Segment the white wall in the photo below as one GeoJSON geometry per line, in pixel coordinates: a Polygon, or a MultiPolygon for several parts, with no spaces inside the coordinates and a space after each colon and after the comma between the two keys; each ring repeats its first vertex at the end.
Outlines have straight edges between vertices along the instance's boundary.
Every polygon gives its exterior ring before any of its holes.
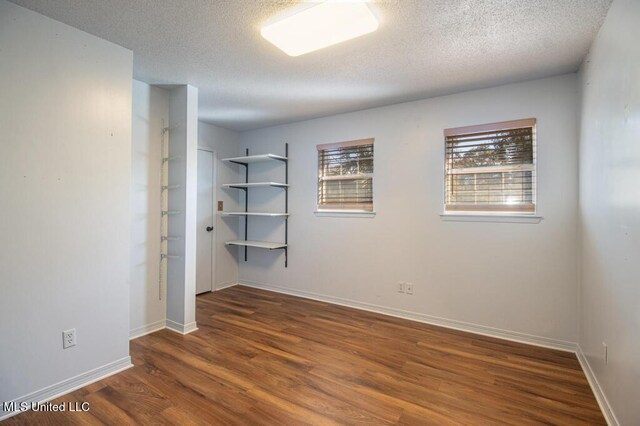
{"type": "Polygon", "coordinates": [[[132,52],[6,1],[0,0],[0,141],[2,148],[0,159],[0,233],[3,243],[0,248],[0,323],[2,327],[2,341],[0,345],[0,401],[10,401],[100,367],[129,365],[130,188],[131,178],[131,100],[132,52]],[[62,330],[77,329],[77,347],[62,350],[62,330]]]}
{"type": "Polygon", "coordinates": [[[580,148],[580,200],[579,207],[582,239],[581,318],[580,344],[620,423],[624,425],[640,424],[640,406],[637,401],[640,390],[640,142],[640,14],[640,3],[636,0],[615,0],[581,70],[582,98],[582,118],[580,148]],[[608,345],[608,365],[604,363],[603,341],[608,345]]]}
{"type": "Polygon", "coordinates": [[[186,84],[172,89],[169,95],[169,141],[168,154],[170,159],[176,159],[168,161],[168,183],[171,187],[178,184],[179,188],[170,190],[168,198],[168,210],[179,213],[168,217],[168,236],[180,239],[168,241],[168,254],[180,258],[167,260],[167,327],[182,333],[187,333],[195,330],[196,248],[197,193],[198,95],[197,88],[186,84]]]}
{"type": "MultiPolygon", "coordinates": [[[[160,217],[160,200],[161,146],[162,128],[169,125],[169,91],[134,80],[133,85],[133,100],[132,231],[131,336],[136,336],[165,326],[167,314],[166,276],[162,283],[162,299],[159,299],[159,289],[160,217]]],[[[217,183],[235,182],[239,179],[237,166],[231,166],[218,160],[226,157],[237,156],[239,151],[239,133],[205,123],[198,123],[198,145],[214,149],[218,158],[216,165],[217,183]]],[[[238,268],[235,251],[226,248],[224,241],[237,239],[237,220],[228,221],[217,215],[216,220],[216,260],[215,283],[218,289],[238,282],[238,268]]],[[[236,191],[228,191],[219,189],[217,193],[218,199],[223,201],[227,210],[238,210],[238,195],[236,191]]],[[[175,115],[184,116],[186,111],[174,111],[175,115]]],[[[179,110],[180,101],[173,106],[179,110]]],[[[176,194],[175,190],[171,190],[169,195],[176,194]]],[[[172,254],[177,250],[171,247],[172,254]]]]}
{"type": "Polygon", "coordinates": [[[160,257],[161,218],[160,214],[161,196],[161,188],[162,128],[168,126],[168,115],[169,109],[168,94],[166,90],[134,80],[133,85],[131,210],[131,251],[130,328],[133,336],[147,331],[152,327],[164,326],[166,315],[166,269],[161,278],[160,269],[160,257]]]}
{"type": "MultiPolygon", "coordinates": [[[[329,296],[340,301],[353,301],[536,336],[552,344],[557,340],[573,342],[577,341],[577,126],[577,76],[574,74],[345,114],[242,133],[240,143],[254,154],[269,152],[284,153],[284,142],[290,143],[290,185],[289,268],[285,269],[281,251],[249,250],[249,262],[240,261],[240,281],[265,284],[286,290],[329,296]],[[446,222],[441,219],[443,196],[443,129],[447,128],[531,117],[537,118],[538,213],[545,218],[538,224],[508,223],[446,222]],[[378,213],[373,219],[316,217],[317,144],[345,141],[375,137],[374,209],[378,213]],[[415,294],[411,296],[396,292],[396,281],[414,282],[415,294]]],[[[283,240],[282,220],[272,218],[250,219],[249,239],[283,240]]],[[[279,210],[282,205],[282,192],[275,191],[253,197],[251,209],[279,210]]],[[[252,166],[251,180],[282,179],[282,167],[277,165],[252,166]]]]}
{"type": "MultiPolygon", "coordinates": [[[[217,201],[223,201],[225,211],[237,211],[240,207],[238,190],[221,188],[221,184],[244,181],[244,176],[239,175],[238,166],[220,161],[221,159],[240,155],[239,141],[240,137],[239,133],[199,121],[198,134],[198,145],[215,150],[216,156],[215,168],[216,172],[217,200],[213,201],[217,209],[217,201]]],[[[238,218],[226,217],[216,214],[215,238],[216,249],[215,272],[215,287],[219,289],[237,283],[238,277],[237,249],[225,246],[225,241],[238,239],[238,218]]]]}

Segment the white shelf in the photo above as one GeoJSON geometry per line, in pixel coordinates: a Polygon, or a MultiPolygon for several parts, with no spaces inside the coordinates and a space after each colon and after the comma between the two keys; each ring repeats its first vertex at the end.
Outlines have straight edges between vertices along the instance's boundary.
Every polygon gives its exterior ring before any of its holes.
{"type": "Polygon", "coordinates": [[[282,188],[289,187],[289,185],[284,183],[270,182],[257,182],[253,183],[241,183],[223,184],[222,187],[227,188],[234,188],[239,189],[255,187],[280,187],[282,188]]]}
{"type": "Polygon", "coordinates": [[[227,158],[221,160],[227,162],[233,162],[245,164],[265,161],[272,160],[280,160],[285,161],[289,158],[281,156],[268,153],[270,154],[257,155],[237,157],[227,158]]]}
{"type": "Polygon", "coordinates": [[[228,241],[224,243],[227,245],[232,245],[241,246],[262,248],[271,250],[275,249],[279,249],[286,248],[288,244],[282,243],[261,241],[239,240],[234,241],[228,241]]]}
{"type": "Polygon", "coordinates": [[[282,249],[284,253],[284,266],[287,267],[287,261],[288,247],[287,243],[288,229],[288,190],[289,186],[288,181],[288,143],[285,143],[284,156],[274,154],[270,153],[257,155],[249,155],[249,149],[246,149],[246,155],[221,159],[223,162],[236,164],[244,166],[244,170],[246,174],[245,182],[230,183],[222,184],[222,188],[230,188],[240,190],[245,192],[243,211],[221,211],[217,214],[224,217],[243,217],[244,232],[242,236],[244,240],[225,241],[225,245],[244,247],[244,261],[248,260],[248,251],[247,247],[253,247],[271,250],[282,249]],[[248,225],[250,217],[281,217],[284,223],[284,243],[264,241],[253,241],[248,239],[248,225]],[[282,188],[285,197],[284,202],[284,212],[256,212],[247,211],[250,207],[248,203],[249,197],[249,188],[259,188],[262,187],[282,188]],[[249,167],[251,163],[265,162],[270,161],[282,162],[284,166],[284,183],[271,181],[249,182],[249,167]]]}
{"type": "Polygon", "coordinates": [[[269,212],[220,212],[221,215],[226,216],[264,216],[271,217],[288,216],[289,214],[290,213],[278,212],[273,212],[275,213],[269,212]]]}

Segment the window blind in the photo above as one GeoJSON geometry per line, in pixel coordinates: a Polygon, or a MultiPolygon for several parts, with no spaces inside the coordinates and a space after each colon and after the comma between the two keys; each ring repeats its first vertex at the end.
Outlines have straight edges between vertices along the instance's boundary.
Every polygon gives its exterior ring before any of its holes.
{"type": "Polygon", "coordinates": [[[332,144],[318,145],[318,210],[358,210],[373,211],[373,157],[374,151],[372,138],[363,140],[353,141],[332,144]]]}
{"type": "Polygon", "coordinates": [[[445,211],[471,211],[535,212],[536,183],[535,168],[535,119],[513,121],[445,130],[445,150],[446,172],[445,211]]]}

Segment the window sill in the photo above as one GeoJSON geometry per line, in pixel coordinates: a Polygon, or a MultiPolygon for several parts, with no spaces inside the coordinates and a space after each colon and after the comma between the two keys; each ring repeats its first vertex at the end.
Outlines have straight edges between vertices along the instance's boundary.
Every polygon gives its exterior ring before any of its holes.
{"type": "Polygon", "coordinates": [[[530,223],[535,224],[540,223],[543,218],[542,216],[532,215],[506,214],[485,214],[463,213],[444,213],[439,215],[443,221],[468,222],[484,222],[507,223],[530,223]]]}
{"type": "Polygon", "coordinates": [[[372,211],[348,210],[319,210],[314,212],[316,217],[338,217],[361,218],[371,218],[375,217],[376,213],[372,211]]]}

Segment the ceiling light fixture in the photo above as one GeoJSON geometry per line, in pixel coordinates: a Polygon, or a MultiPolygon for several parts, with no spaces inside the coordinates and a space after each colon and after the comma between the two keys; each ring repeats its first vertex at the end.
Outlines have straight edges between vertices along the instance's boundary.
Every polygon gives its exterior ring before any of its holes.
{"type": "Polygon", "coordinates": [[[375,31],[378,27],[378,22],[369,7],[364,1],[328,0],[265,26],[261,30],[261,35],[270,42],[290,56],[297,56],[345,41],[375,31]]]}

